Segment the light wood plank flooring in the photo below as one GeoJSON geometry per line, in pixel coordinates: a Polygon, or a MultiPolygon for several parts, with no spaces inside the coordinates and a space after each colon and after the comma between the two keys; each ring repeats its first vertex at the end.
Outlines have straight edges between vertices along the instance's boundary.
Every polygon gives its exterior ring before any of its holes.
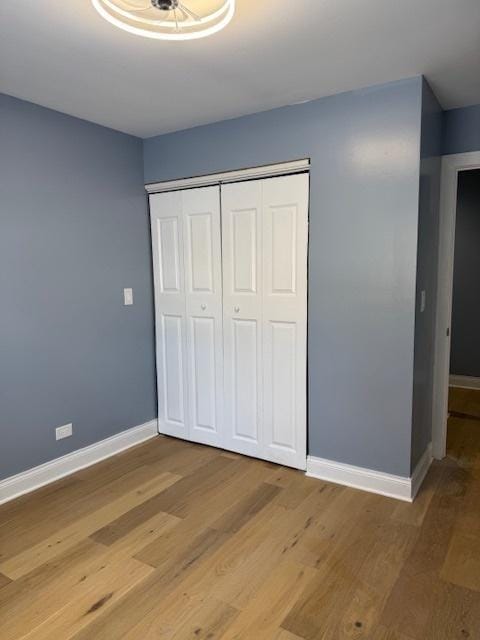
{"type": "Polygon", "coordinates": [[[159,438],[0,507],[0,640],[207,640],[345,640],[480,640],[480,392],[452,390],[447,459],[433,465],[419,497],[413,505],[307,478],[294,470],[167,438],[159,438]]]}

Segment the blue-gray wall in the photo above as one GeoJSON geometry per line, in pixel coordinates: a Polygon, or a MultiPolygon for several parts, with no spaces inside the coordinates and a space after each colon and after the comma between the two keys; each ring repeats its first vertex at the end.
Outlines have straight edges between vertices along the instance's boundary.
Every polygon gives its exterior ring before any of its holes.
{"type": "Polygon", "coordinates": [[[422,78],[416,78],[334,96],[311,102],[152,138],[144,142],[145,176],[147,183],[307,157],[311,158],[310,254],[309,262],[309,451],[312,455],[405,476],[410,475],[414,336],[422,90],[422,78]]]}
{"type": "Polygon", "coordinates": [[[152,297],[149,229],[143,185],[143,165],[141,140],[0,94],[0,281],[1,301],[0,324],[0,479],[155,418],[152,297]],[[73,421],[74,436],[55,443],[54,427],[73,421]],[[134,307],[123,307],[123,287],[134,287],[134,307]]]}
{"type": "Polygon", "coordinates": [[[480,377],[480,342],[478,338],[480,325],[480,170],[460,171],[458,185],[457,210],[455,240],[454,275],[452,314],[452,333],[450,373],[457,375],[480,377]]]}
{"type": "Polygon", "coordinates": [[[451,154],[475,151],[480,150],[480,105],[475,105],[469,107],[450,110],[444,112],[443,119],[443,143],[442,148],[443,154],[451,154]]]}
{"type": "Polygon", "coordinates": [[[415,320],[414,380],[413,395],[412,434],[412,472],[431,440],[432,434],[433,381],[434,363],[435,323],[436,306],[439,230],[439,209],[442,139],[442,109],[428,84],[424,79],[422,94],[422,116],[419,209],[417,261],[417,302],[415,320]],[[426,292],[426,309],[421,313],[421,290],[426,292]]]}

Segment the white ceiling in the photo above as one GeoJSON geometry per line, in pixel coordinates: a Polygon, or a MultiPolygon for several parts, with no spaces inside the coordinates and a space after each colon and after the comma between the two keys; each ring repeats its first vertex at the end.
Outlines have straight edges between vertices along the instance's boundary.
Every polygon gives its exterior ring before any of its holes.
{"type": "MultiPolygon", "coordinates": [[[[145,137],[424,73],[445,109],[480,103],[480,0],[237,0],[237,11],[233,22],[222,32],[206,39],[186,42],[170,42],[151,40],[128,34],[102,20],[88,0],[0,0],[0,91],[126,132],[145,137]]],[[[200,0],[189,0],[192,8],[200,0]]]]}

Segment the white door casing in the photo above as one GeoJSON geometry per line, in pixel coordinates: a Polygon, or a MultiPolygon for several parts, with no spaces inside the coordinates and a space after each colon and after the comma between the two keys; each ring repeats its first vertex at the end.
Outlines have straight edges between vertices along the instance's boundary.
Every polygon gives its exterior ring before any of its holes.
{"type": "Polygon", "coordinates": [[[155,194],[150,197],[155,288],[158,396],[159,432],[215,446],[222,446],[222,385],[223,371],[220,213],[219,186],[155,194]]]}

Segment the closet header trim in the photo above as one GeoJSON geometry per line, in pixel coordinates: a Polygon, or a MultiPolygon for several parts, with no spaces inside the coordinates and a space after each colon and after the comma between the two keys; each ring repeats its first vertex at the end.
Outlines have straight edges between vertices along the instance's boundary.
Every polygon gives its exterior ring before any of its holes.
{"type": "Polygon", "coordinates": [[[310,169],[310,159],[302,159],[289,162],[281,163],[219,173],[147,184],[145,186],[147,193],[151,194],[175,190],[242,181],[252,179],[265,178],[304,172],[310,169]]]}

